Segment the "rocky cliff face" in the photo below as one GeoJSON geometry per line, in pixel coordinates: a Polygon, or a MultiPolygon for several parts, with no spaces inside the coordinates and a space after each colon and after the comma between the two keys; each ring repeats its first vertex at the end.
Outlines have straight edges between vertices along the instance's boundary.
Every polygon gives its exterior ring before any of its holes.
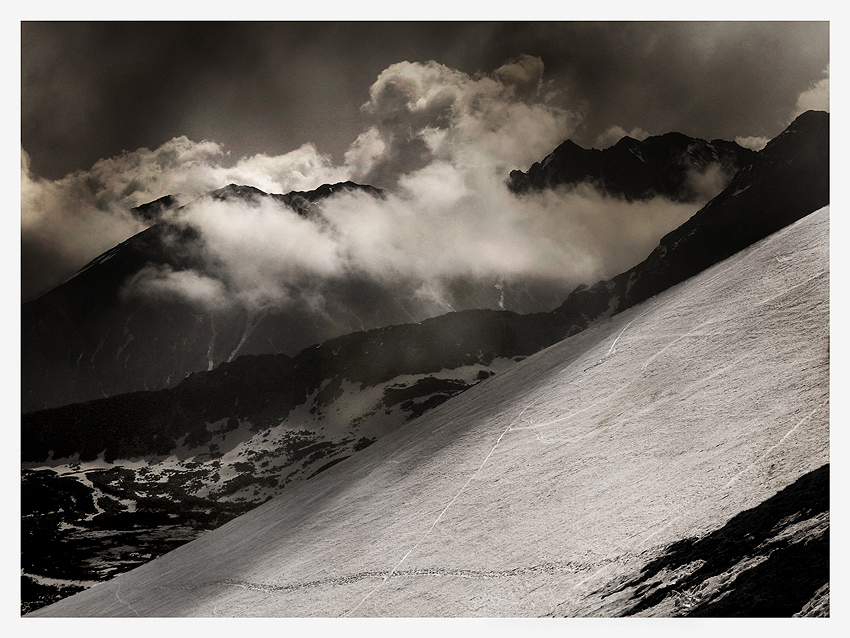
{"type": "Polygon", "coordinates": [[[679,228],[663,237],[659,245],[643,262],[609,280],[577,288],[555,312],[571,325],[581,329],[596,320],[626,309],[684,280],[807,214],[829,203],[829,113],[811,111],[801,115],[782,133],[759,152],[753,162],[737,173],[725,189],[679,228]]]}

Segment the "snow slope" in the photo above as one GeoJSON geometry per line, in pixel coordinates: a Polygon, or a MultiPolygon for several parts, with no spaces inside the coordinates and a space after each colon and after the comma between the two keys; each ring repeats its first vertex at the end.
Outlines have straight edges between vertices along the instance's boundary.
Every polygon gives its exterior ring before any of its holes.
{"type": "MultiPolygon", "coordinates": [[[[31,614],[39,616],[408,616],[679,615],[734,599],[736,583],[749,582],[788,548],[817,548],[828,536],[828,510],[798,503],[788,495],[823,496],[829,460],[828,241],[829,213],[827,206],[666,292],[550,347],[456,397],[348,459],[239,518],[139,568],[31,614]],[[733,544],[755,537],[745,553],[712,552],[730,559],[712,571],[716,556],[675,552],[704,546],[719,535],[733,544]],[[775,515],[768,527],[756,521],[765,510],[775,515]]],[[[828,574],[826,582],[806,582],[782,614],[828,610],[828,574]]]]}

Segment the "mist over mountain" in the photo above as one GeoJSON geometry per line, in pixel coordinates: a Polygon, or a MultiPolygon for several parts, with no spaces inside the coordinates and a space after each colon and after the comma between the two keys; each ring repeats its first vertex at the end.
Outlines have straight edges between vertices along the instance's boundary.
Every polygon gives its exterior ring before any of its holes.
{"type": "MultiPolygon", "coordinates": [[[[22,456],[26,468],[25,571],[41,588],[55,578],[75,589],[137,564],[243,512],[303,480],[326,471],[380,439],[405,430],[408,423],[479,384],[514,368],[518,361],[647,300],[829,203],[829,118],[825,112],[807,112],[738,171],[727,187],[678,229],[666,235],[646,260],[612,278],[575,289],[555,311],[526,314],[484,309],[455,312],[424,321],[351,333],[305,348],[294,356],[267,354],[237,357],[186,378],[167,391],[139,392],[23,415],[22,456]],[[114,538],[117,545],[137,548],[132,556],[109,559],[109,544],[91,545],[91,534],[114,538]],[[56,538],[80,552],[50,566],[56,538]],[[92,555],[101,568],[80,567],[92,555]],[[164,525],[172,525],[173,533],[162,535],[164,525]]],[[[288,195],[291,201],[310,202],[291,214],[303,218],[327,216],[324,200],[313,192],[288,195]]],[[[255,189],[228,187],[210,195],[211,199],[262,202],[273,197],[255,189]]],[[[81,282],[93,268],[106,268],[118,258],[118,251],[80,274],[81,282]]],[[[188,262],[168,262],[174,272],[196,266],[188,262]]],[[[349,185],[339,188],[362,198],[361,187],[349,185]]],[[[368,190],[366,197],[382,199],[386,195],[368,190]]]]}
{"type": "MultiPolygon", "coordinates": [[[[422,173],[396,193],[350,182],[323,185],[314,190],[272,194],[250,186],[230,184],[181,205],[181,198],[170,195],[132,209],[133,218],[154,225],[98,257],[62,285],[23,306],[23,410],[28,411],[137,390],[173,387],[188,375],[247,354],[284,353],[291,356],[308,345],[354,331],[425,319],[451,311],[482,308],[511,310],[519,313],[550,311],[577,285],[612,275],[645,256],[663,233],[675,227],[727,184],[733,171],[751,161],[753,153],[732,143],[708,142],[673,134],[645,141],[647,159],[621,163],[617,145],[604,152],[583,151],[571,160],[571,170],[519,197],[507,190],[504,181],[477,176],[471,184],[452,186],[454,172],[422,173]],[[620,183],[595,177],[601,153],[608,171],[632,186],[627,197],[620,183]],[[442,176],[449,180],[438,184],[428,180],[442,176]]],[[[542,163],[550,167],[560,165],[563,145],[542,163]]]]}

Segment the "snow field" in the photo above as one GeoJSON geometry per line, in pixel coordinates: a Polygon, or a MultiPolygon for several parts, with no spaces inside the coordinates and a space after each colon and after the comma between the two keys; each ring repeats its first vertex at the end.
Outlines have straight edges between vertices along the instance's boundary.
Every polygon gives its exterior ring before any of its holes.
{"type": "Polygon", "coordinates": [[[350,459],[226,525],[135,570],[43,610],[44,615],[464,616],[593,615],[603,607],[599,589],[630,574],[676,539],[707,533],[829,461],[828,248],[829,211],[827,207],[652,299],[534,355],[388,435],[350,459]]]}

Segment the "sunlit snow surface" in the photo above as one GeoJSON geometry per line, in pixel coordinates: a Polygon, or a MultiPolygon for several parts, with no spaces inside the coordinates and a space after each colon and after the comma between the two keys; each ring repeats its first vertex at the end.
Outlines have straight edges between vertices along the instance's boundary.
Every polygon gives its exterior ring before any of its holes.
{"type": "MultiPolygon", "coordinates": [[[[452,399],[349,459],[226,525],[143,566],[37,612],[44,615],[267,616],[468,616],[619,615],[634,607],[635,592],[625,586],[673,542],[717,531],[738,513],[758,506],[829,461],[828,330],[828,206],[655,298],[549,348],[452,399]]],[[[828,528],[828,513],[789,526],[786,534],[828,528]]],[[[642,612],[669,615],[681,612],[670,597],[642,612]]],[[[689,601],[721,586],[707,580],[689,601]]]]}

